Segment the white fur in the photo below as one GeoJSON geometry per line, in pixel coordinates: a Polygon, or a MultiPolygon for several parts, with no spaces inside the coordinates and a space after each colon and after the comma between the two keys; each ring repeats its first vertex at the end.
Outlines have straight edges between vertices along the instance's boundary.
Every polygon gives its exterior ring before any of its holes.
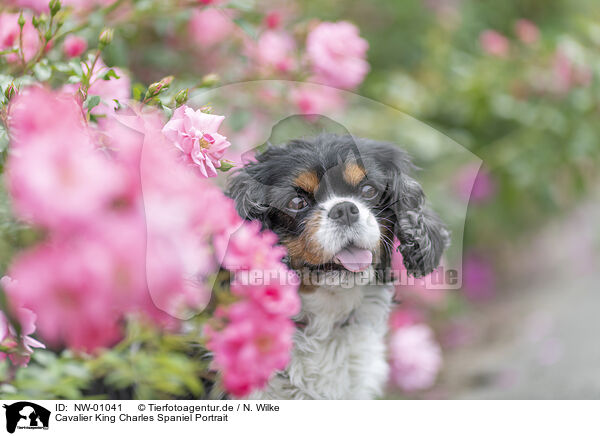
{"type": "Polygon", "coordinates": [[[297,319],[307,321],[307,327],[296,331],[294,339],[295,346],[292,352],[291,362],[285,370],[274,375],[266,389],[253,395],[253,399],[372,399],[380,396],[388,376],[388,365],[386,359],[385,337],[392,294],[391,285],[367,285],[348,288],[323,286],[310,293],[302,294],[302,310],[297,319]]]}

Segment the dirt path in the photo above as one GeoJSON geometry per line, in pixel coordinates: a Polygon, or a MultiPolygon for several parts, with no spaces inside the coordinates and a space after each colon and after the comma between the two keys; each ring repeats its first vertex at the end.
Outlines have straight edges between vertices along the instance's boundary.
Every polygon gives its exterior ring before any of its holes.
{"type": "Polygon", "coordinates": [[[466,399],[544,399],[559,398],[600,399],[600,266],[600,195],[594,195],[587,203],[579,208],[566,219],[545,229],[534,242],[515,258],[516,279],[511,288],[502,292],[503,297],[473,310],[467,323],[478,338],[470,345],[447,353],[444,372],[438,388],[444,397],[466,399]]]}

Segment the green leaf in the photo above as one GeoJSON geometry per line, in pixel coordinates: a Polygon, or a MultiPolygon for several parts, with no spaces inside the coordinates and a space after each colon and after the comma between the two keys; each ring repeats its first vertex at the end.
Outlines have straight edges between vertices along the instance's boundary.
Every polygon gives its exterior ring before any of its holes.
{"type": "Polygon", "coordinates": [[[81,62],[77,60],[71,60],[68,64],[71,69],[72,74],[77,75],[80,79],[83,75],[83,70],[81,64],[81,62]]]}
{"type": "Polygon", "coordinates": [[[99,105],[101,100],[100,96],[92,95],[88,97],[86,101],[85,106],[88,110],[90,110],[95,107],[99,105]]]}
{"type": "Polygon", "coordinates": [[[44,60],[36,64],[33,68],[33,72],[35,76],[39,81],[44,82],[51,78],[52,72],[52,68],[48,65],[47,61],[44,60]]]}
{"type": "Polygon", "coordinates": [[[120,79],[120,75],[119,77],[114,70],[114,69],[111,68],[103,74],[102,79],[107,81],[111,79],[112,78],[116,79],[120,79]]]}
{"type": "Polygon", "coordinates": [[[141,100],[146,91],[146,87],[143,84],[139,83],[135,83],[133,86],[132,91],[133,99],[139,101],[141,100]]]}
{"type": "Polygon", "coordinates": [[[236,166],[232,163],[228,161],[222,160],[221,162],[221,166],[217,169],[220,170],[222,172],[226,172],[235,167],[236,166]]]}
{"type": "Polygon", "coordinates": [[[233,20],[247,35],[253,39],[257,39],[258,35],[258,31],[256,27],[254,25],[242,18],[237,18],[233,20]]]}

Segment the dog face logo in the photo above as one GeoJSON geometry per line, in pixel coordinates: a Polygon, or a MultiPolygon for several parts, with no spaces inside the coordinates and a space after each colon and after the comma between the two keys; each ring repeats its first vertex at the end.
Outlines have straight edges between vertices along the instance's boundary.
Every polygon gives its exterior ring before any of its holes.
{"type": "Polygon", "coordinates": [[[6,428],[9,433],[14,433],[17,428],[22,429],[48,429],[50,416],[51,412],[43,407],[31,402],[22,401],[8,405],[2,405],[6,410],[6,428]]]}

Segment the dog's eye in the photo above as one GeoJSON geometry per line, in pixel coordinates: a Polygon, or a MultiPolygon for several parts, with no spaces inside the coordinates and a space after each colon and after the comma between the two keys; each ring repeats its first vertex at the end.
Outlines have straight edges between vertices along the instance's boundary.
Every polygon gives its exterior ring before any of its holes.
{"type": "Polygon", "coordinates": [[[360,193],[362,197],[369,200],[375,198],[377,194],[377,190],[372,185],[366,184],[362,186],[360,193]]]}
{"type": "Polygon", "coordinates": [[[287,208],[295,212],[300,211],[306,208],[308,205],[307,201],[304,198],[300,197],[293,197],[289,202],[287,206],[287,208]]]}

